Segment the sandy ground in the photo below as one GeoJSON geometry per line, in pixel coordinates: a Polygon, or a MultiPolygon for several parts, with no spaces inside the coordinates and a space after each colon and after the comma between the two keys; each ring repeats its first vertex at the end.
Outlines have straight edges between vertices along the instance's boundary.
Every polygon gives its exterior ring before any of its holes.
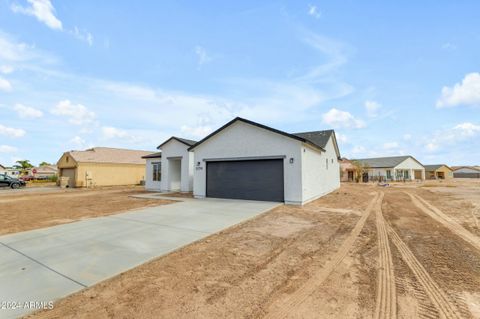
{"type": "Polygon", "coordinates": [[[71,189],[73,190],[60,190],[56,189],[46,192],[39,191],[35,192],[14,192],[10,194],[6,191],[2,192],[0,199],[0,235],[40,228],[67,223],[83,219],[115,214],[128,210],[149,206],[167,204],[173,202],[165,199],[144,199],[128,197],[132,195],[144,193],[143,187],[123,187],[121,188],[110,188],[91,190],[71,189]]]}
{"type": "Polygon", "coordinates": [[[373,318],[480,318],[480,234],[475,219],[480,218],[476,204],[480,198],[478,184],[465,182],[451,187],[431,187],[412,186],[378,187],[374,185],[343,185],[341,189],[303,207],[281,206],[254,219],[233,227],[65,298],[56,303],[53,310],[38,312],[30,317],[39,318],[373,318]]]}

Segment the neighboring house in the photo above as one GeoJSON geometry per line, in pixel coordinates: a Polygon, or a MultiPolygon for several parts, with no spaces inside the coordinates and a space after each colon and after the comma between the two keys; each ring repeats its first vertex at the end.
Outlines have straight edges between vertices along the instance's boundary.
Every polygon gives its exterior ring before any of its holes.
{"type": "Polygon", "coordinates": [[[5,169],[3,173],[11,177],[18,178],[20,177],[20,173],[21,173],[19,169],[14,168],[10,167],[5,167],[5,169]]]}
{"type": "Polygon", "coordinates": [[[356,174],[355,173],[356,169],[351,160],[345,159],[347,158],[342,158],[339,163],[340,163],[340,180],[343,182],[351,182],[355,181],[356,174]]]}
{"type": "Polygon", "coordinates": [[[362,177],[362,181],[398,181],[421,180],[425,180],[425,169],[423,165],[412,156],[407,155],[407,156],[384,157],[378,158],[355,159],[368,169],[368,173],[365,173],[362,177]]]}
{"type": "Polygon", "coordinates": [[[161,144],[156,148],[162,152],[147,155],[143,157],[147,160],[146,175],[146,189],[168,192],[174,191],[189,192],[193,191],[193,153],[188,150],[196,141],[173,136],[161,144]]]}
{"type": "Polygon", "coordinates": [[[456,178],[480,178],[480,169],[479,169],[475,167],[467,166],[463,166],[461,167],[457,167],[453,168],[453,176],[456,178]]]}
{"type": "Polygon", "coordinates": [[[4,166],[0,164],[0,174],[4,174],[6,170],[6,166],[5,168],[4,166]]]}
{"type": "Polygon", "coordinates": [[[44,179],[51,178],[56,175],[57,175],[58,171],[58,168],[54,165],[42,165],[44,166],[35,167],[28,169],[27,174],[27,175],[32,176],[37,179],[44,179]]]}
{"type": "Polygon", "coordinates": [[[115,185],[135,185],[139,184],[144,180],[146,159],[141,158],[151,153],[150,152],[134,150],[100,147],[95,147],[84,151],[70,151],[63,154],[57,163],[60,178],[64,178],[68,177],[68,187],[114,186],[115,185]]]}
{"type": "Polygon", "coordinates": [[[449,179],[453,178],[453,170],[448,166],[444,164],[437,164],[435,165],[425,165],[425,171],[426,179],[449,179]]]}

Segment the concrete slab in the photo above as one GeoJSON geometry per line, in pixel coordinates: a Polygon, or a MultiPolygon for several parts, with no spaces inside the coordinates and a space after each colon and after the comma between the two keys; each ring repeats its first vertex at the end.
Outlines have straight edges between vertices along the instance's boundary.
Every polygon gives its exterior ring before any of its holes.
{"type": "MultiPolygon", "coordinates": [[[[14,234],[0,236],[0,255],[2,259],[0,266],[0,301],[12,301],[20,303],[35,301],[52,301],[111,277],[225,228],[239,223],[273,208],[280,203],[231,200],[201,199],[177,199],[179,202],[173,204],[147,208],[110,216],[90,219],[68,224],[14,234]]],[[[0,318],[12,318],[36,310],[22,307],[14,310],[0,309],[0,318]]]]}

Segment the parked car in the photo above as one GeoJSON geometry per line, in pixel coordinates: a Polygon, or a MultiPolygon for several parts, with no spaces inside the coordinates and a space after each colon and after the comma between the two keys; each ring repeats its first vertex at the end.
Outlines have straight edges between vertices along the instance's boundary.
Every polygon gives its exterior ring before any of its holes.
{"type": "Polygon", "coordinates": [[[25,181],[14,178],[11,177],[5,174],[0,174],[0,187],[9,187],[13,189],[17,189],[18,188],[23,187],[26,185],[25,181]]]}
{"type": "Polygon", "coordinates": [[[19,179],[25,182],[34,180],[35,179],[34,176],[30,175],[25,175],[27,176],[23,176],[19,177],[19,179]]]}

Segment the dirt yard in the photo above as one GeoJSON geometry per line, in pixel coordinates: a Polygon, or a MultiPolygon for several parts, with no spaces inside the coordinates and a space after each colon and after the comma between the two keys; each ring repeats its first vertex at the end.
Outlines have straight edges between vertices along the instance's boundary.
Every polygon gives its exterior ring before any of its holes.
{"type": "Polygon", "coordinates": [[[0,198],[0,235],[35,229],[77,221],[82,219],[110,215],[124,211],[143,207],[167,204],[173,202],[165,199],[142,199],[129,197],[129,195],[144,193],[143,187],[124,187],[122,188],[110,188],[91,190],[77,189],[27,192],[24,190],[17,192],[2,191],[0,198]]]}
{"type": "Polygon", "coordinates": [[[381,318],[480,318],[480,240],[479,217],[480,184],[465,181],[461,183],[417,185],[382,187],[374,185],[343,185],[340,190],[302,207],[281,206],[252,220],[236,226],[72,295],[56,303],[54,309],[33,314],[32,318],[381,318]]]}

